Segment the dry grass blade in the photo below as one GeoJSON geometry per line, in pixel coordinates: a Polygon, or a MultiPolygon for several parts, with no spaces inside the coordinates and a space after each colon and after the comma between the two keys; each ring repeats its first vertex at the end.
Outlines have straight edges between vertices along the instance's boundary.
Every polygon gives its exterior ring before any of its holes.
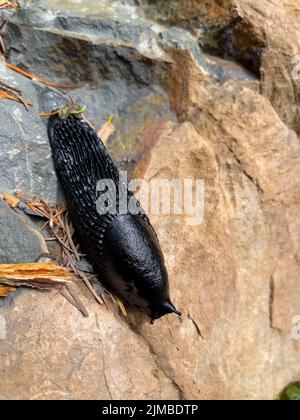
{"type": "Polygon", "coordinates": [[[73,253],[78,263],[80,260],[80,255],[79,255],[76,247],[73,241],[72,236],[70,225],[70,222],[69,222],[67,213],[65,213],[65,220],[63,219],[63,215],[61,215],[57,216],[60,224],[62,228],[66,234],[68,243],[69,243],[70,247],[69,251],[73,253]]]}
{"type": "Polygon", "coordinates": [[[125,317],[127,317],[127,312],[125,307],[122,301],[116,297],[113,298],[116,300],[116,301],[120,310],[121,310],[122,315],[125,317]]]}
{"type": "Polygon", "coordinates": [[[3,35],[3,33],[2,32],[5,27],[7,23],[7,20],[5,20],[1,23],[0,24],[0,53],[3,53],[1,54],[6,55],[7,51],[5,44],[5,43],[2,37],[3,35]]]}
{"type": "Polygon", "coordinates": [[[0,54],[1,54],[5,55],[7,51],[6,48],[4,41],[1,34],[0,35],[0,54]]]}
{"type": "Polygon", "coordinates": [[[49,87],[60,89],[64,90],[73,89],[77,88],[78,86],[74,84],[66,84],[53,82],[47,81],[39,77],[33,77],[33,80],[35,80],[49,87]]]}
{"type": "Polygon", "coordinates": [[[0,99],[5,99],[16,102],[21,103],[25,108],[27,110],[30,108],[27,108],[33,106],[32,102],[23,100],[23,98],[14,94],[8,93],[10,92],[2,91],[0,89],[0,99]]]}
{"type": "Polygon", "coordinates": [[[95,131],[95,128],[92,124],[83,113],[82,116],[82,117],[89,126],[95,131]]]}
{"type": "Polygon", "coordinates": [[[15,192],[16,197],[22,201],[24,201],[24,202],[28,200],[29,201],[39,201],[38,197],[31,193],[29,193],[25,191],[18,189],[15,192]]]}
{"type": "MultiPolygon", "coordinates": [[[[65,242],[59,235],[57,232],[58,229],[54,228],[52,228],[52,233],[53,233],[55,237],[58,241],[65,249],[66,250],[70,252],[72,255],[72,249],[68,247],[68,246],[65,242]]],[[[50,221],[49,223],[49,224],[51,228],[50,221]]]]}
{"type": "Polygon", "coordinates": [[[98,295],[95,290],[90,281],[84,272],[80,271],[81,270],[76,270],[76,271],[80,277],[84,282],[90,291],[93,295],[96,300],[99,304],[103,305],[103,303],[107,306],[105,301],[103,297],[98,295]]]}

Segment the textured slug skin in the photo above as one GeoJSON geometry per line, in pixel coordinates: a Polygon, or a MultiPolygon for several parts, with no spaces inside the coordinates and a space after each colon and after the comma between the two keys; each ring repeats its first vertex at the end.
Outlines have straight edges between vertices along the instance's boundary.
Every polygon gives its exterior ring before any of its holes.
{"type": "MultiPolygon", "coordinates": [[[[113,181],[118,191],[119,179],[119,172],[103,144],[96,134],[80,117],[72,116],[62,120],[59,116],[54,116],[49,119],[48,131],[55,167],[68,203],[72,220],[82,247],[97,272],[100,280],[107,289],[116,295],[129,305],[145,310],[152,319],[156,319],[168,313],[177,312],[170,300],[169,293],[168,277],[162,252],[156,235],[147,217],[143,214],[143,210],[137,215],[128,214],[123,215],[113,214],[100,215],[97,211],[96,203],[97,199],[97,182],[103,179],[109,179],[113,181]]],[[[127,200],[134,199],[131,193],[127,191],[127,200]]]]}

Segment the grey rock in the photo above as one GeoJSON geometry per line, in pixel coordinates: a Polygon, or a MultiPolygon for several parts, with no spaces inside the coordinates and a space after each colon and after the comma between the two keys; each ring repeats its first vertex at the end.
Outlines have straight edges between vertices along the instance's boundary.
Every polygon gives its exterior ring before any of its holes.
{"type": "MultiPolygon", "coordinates": [[[[150,50],[141,52],[141,36],[147,31],[148,37],[155,36],[155,32],[151,30],[151,25],[146,21],[133,19],[129,21],[125,16],[121,21],[112,14],[110,15],[105,14],[81,17],[64,10],[51,12],[42,8],[33,6],[24,9],[17,13],[10,19],[6,36],[6,41],[9,51],[10,59],[29,68],[34,72],[42,73],[44,77],[80,84],[84,82],[100,86],[103,79],[108,80],[124,77],[127,82],[142,85],[147,85],[152,82],[152,73],[158,57],[150,50]],[[29,45],[34,46],[31,50],[29,45]]],[[[164,61],[164,53],[162,50],[160,63],[164,61]]]]}
{"type": "Polygon", "coordinates": [[[254,74],[248,71],[239,64],[210,55],[207,53],[203,53],[196,38],[188,31],[177,27],[171,27],[159,34],[159,44],[164,50],[169,51],[175,49],[185,50],[190,52],[201,67],[206,70],[207,73],[211,75],[216,83],[221,83],[229,79],[232,79],[244,81],[258,81],[254,74]]]}
{"type": "Polygon", "coordinates": [[[0,71],[0,78],[9,84],[18,86],[22,90],[24,99],[31,101],[35,105],[27,111],[26,111],[23,105],[12,101],[0,101],[0,124],[1,128],[0,137],[1,148],[0,155],[0,191],[3,193],[10,193],[16,189],[22,189],[40,195],[45,199],[55,201],[59,198],[59,189],[52,161],[51,153],[45,124],[38,115],[40,111],[38,106],[39,100],[39,89],[37,84],[9,70],[3,72],[3,65],[0,71]]]}
{"type": "Polygon", "coordinates": [[[22,202],[18,205],[18,208],[27,215],[32,217],[41,219],[45,220],[45,218],[42,214],[37,212],[37,211],[32,210],[26,203],[22,202]]]}
{"type": "Polygon", "coordinates": [[[77,263],[76,266],[78,269],[84,272],[94,274],[95,272],[93,266],[85,259],[87,258],[81,258],[80,262],[77,263]]]}
{"type": "Polygon", "coordinates": [[[48,252],[44,241],[41,235],[35,230],[32,227],[24,218],[13,210],[2,200],[0,200],[0,264],[17,264],[38,262],[41,258],[46,256],[48,252]]]}
{"type": "Polygon", "coordinates": [[[208,71],[210,71],[210,67],[194,36],[193,36],[187,31],[181,28],[172,27],[160,33],[160,43],[161,47],[167,50],[177,49],[186,50],[190,52],[195,58],[198,63],[208,71]]]}
{"type": "MultiPolygon", "coordinates": [[[[89,10],[82,13],[73,2],[35,2],[16,13],[9,19],[5,39],[8,50],[10,62],[53,82],[66,83],[75,86],[67,92],[81,105],[87,105],[86,116],[97,131],[112,113],[117,134],[109,141],[108,148],[116,161],[135,160],[137,136],[151,124],[160,119],[173,119],[169,109],[169,99],[162,86],[162,80],[172,60],[159,45],[155,24],[134,12],[135,8],[127,2],[83,2],[89,10]],[[126,136],[124,132],[124,121],[126,121],[126,136]]],[[[48,112],[57,99],[50,98],[53,92],[46,89],[41,92],[41,85],[36,84],[35,90],[39,90],[39,109],[48,112]]],[[[45,132],[45,128],[40,121],[41,131],[45,132]]]]}

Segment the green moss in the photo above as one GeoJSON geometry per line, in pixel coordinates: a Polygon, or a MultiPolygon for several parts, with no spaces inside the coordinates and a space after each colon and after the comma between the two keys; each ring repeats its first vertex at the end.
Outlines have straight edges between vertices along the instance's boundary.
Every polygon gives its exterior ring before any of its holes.
{"type": "Polygon", "coordinates": [[[284,401],[300,401],[300,381],[292,384],[285,388],[285,390],[280,394],[279,399],[279,400],[284,401]]]}

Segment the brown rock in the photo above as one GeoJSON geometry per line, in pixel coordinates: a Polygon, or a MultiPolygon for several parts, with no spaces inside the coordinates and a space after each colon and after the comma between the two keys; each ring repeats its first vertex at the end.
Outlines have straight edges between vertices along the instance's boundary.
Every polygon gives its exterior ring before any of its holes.
{"type": "Polygon", "coordinates": [[[232,16],[231,23],[225,28],[222,39],[224,43],[225,53],[240,61],[248,68],[258,74],[261,80],[261,91],[269,99],[283,121],[294,128],[299,132],[299,106],[298,102],[299,88],[299,81],[294,78],[295,65],[294,57],[300,54],[300,28],[295,16],[283,7],[281,1],[274,1],[271,8],[269,1],[248,0],[244,1],[233,1],[232,16]]]}
{"type": "Polygon", "coordinates": [[[153,218],[169,264],[174,299],[184,313],[181,323],[171,318],[163,320],[153,328],[143,325],[139,330],[151,344],[151,348],[159,355],[160,365],[177,384],[185,398],[220,398],[249,399],[274,398],[283,386],[299,375],[300,366],[297,356],[300,344],[292,339],[293,318],[300,313],[298,278],[299,268],[299,220],[299,180],[300,146],[296,134],[285,126],[268,101],[260,94],[236,82],[229,82],[218,88],[209,83],[195,63],[185,57],[187,66],[183,67],[184,78],[177,92],[185,109],[186,118],[191,121],[178,125],[170,125],[154,148],[145,178],[204,178],[206,187],[205,200],[205,217],[203,225],[191,228],[186,225],[184,218],[153,218]],[[161,336],[171,336],[171,345],[161,345],[161,336]]]}
{"type": "Polygon", "coordinates": [[[283,5],[289,13],[292,13],[297,20],[298,24],[300,21],[300,4],[299,0],[282,0],[283,5]]]}
{"type": "Polygon", "coordinates": [[[269,0],[232,0],[220,1],[210,0],[205,2],[187,1],[178,2],[170,1],[167,7],[169,15],[163,8],[161,12],[163,16],[169,16],[169,22],[188,28],[199,38],[200,44],[219,55],[223,57],[232,59],[241,63],[260,78],[262,92],[270,101],[282,120],[298,132],[300,131],[298,98],[300,91],[300,87],[298,74],[300,49],[300,7],[298,1],[280,0],[274,0],[271,5],[269,0]]]}
{"type": "Polygon", "coordinates": [[[171,179],[180,172],[180,176],[202,176],[206,183],[206,214],[204,226],[189,228],[182,219],[176,223],[173,218],[157,220],[156,226],[164,248],[171,275],[171,283],[174,299],[184,313],[181,323],[175,319],[164,319],[152,328],[144,325],[139,330],[150,343],[153,350],[158,354],[161,366],[179,386],[185,398],[273,398],[285,383],[299,372],[299,363],[285,365],[285,359],[297,360],[297,350],[293,350],[294,343],[291,338],[291,319],[286,331],[278,333],[270,323],[270,318],[282,310],[288,318],[288,313],[298,314],[300,301],[294,298],[295,306],[291,309],[291,295],[282,301],[274,290],[275,301],[271,301],[271,274],[276,266],[273,255],[277,251],[267,225],[273,221],[265,217],[259,194],[255,186],[232,157],[228,162],[227,176],[218,171],[210,148],[189,123],[179,127],[173,127],[161,139],[157,155],[153,157],[145,178],[163,174],[171,179]],[[188,158],[179,161],[178,157],[187,143],[192,153],[188,158]],[[169,162],[159,170],[156,165],[162,155],[170,154],[169,162]],[[186,167],[186,173],[179,162],[187,160],[197,173],[186,167]],[[168,346],[161,344],[162,337],[169,337],[168,346]]]}
{"type": "MultiPolygon", "coordinates": [[[[18,292],[10,306],[0,307],[1,319],[5,319],[6,327],[6,339],[0,339],[0,361],[1,376],[6,379],[0,382],[0,399],[144,399],[160,398],[167,399],[178,398],[178,390],[160,370],[153,355],[143,339],[131,331],[123,321],[114,315],[112,306],[109,312],[95,302],[87,295],[83,301],[90,311],[90,318],[85,318],[61,296],[54,293],[26,291],[18,292]]],[[[82,295],[86,290],[81,286],[77,291],[82,295]]]]}

